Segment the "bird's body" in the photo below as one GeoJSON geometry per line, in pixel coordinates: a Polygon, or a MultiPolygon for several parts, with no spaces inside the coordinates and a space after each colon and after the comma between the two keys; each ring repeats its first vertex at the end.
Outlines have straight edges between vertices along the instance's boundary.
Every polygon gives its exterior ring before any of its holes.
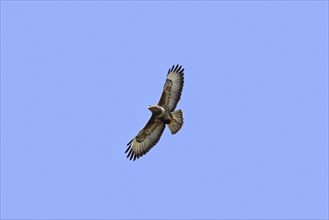
{"type": "Polygon", "coordinates": [[[172,116],[170,112],[165,109],[162,106],[156,105],[152,106],[149,106],[148,108],[156,118],[166,124],[169,124],[172,119],[172,116]]]}
{"type": "Polygon", "coordinates": [[[184,70],[181,66],[177,65],[169,69],[166,80],[160,100],[157,105],[151,105],[147,107],[152,113],[151,117],[145,126],[138,134],[138,135],[127,144],[128,147],[125,153],[128,153],[127,157],[134,160],[146,154],[153,146],[157,144],[164,130],[166,125],[167,125],[171,132],[173,134],[177,133],[181,128],[183,124],[183,115],[181,110],[175,110],[177,104],[180,99],[183,87],[184,81],[184,70]]]}

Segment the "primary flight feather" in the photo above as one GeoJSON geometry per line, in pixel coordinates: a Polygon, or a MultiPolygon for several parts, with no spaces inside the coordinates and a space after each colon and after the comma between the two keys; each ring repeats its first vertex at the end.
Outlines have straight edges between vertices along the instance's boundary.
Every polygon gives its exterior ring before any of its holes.
{"type": "Polygon", "coordinates": [[[125,153],[128,153],[127,158],[135,160],[141,157],[147,153],[151,148],[157,144],[166,126],[167,125],[172,134],[177,133],[181,128],[183,124],[183,114],[181,110],[175,110],[176,107],[181,97],[184,81],[184,70],[181,65],[173,65],[168,71],[168,72],[161,97],[157,105],[151,105],[147,108],[153,113],[151,117],[143,129],[138,133],[136,137],[131,140],[127,145],[128,147],[125,153]]]}

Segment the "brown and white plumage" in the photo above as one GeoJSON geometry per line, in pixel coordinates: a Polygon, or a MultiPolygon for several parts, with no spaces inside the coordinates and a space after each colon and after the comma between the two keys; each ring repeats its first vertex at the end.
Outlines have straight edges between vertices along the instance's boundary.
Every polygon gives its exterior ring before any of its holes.
{"type": "Polygon", "coordinates": [[[168,72],[165,84],[163,90],[163,92],[159,101],[158,105],[168,109],[169,112],[173,111],[176,107],[180,99],[183,87],[184,81],[184,69],[180,66],[176,65],[169,69],[168,72]]]}
{"type": "Polygon", "coordinates": [[[184,81],[184,70],[181,66],[177,65],[169,69],[166,80],[161,97],[158,104],[159,105],[151,106],[150,105],[148,109],[153,113],[151,117],[143,129],[139,132],[137,136],[130,141],[127,145],[128,147],[125,153],[128,153],[127,158],[135,160],[146,154],[151,148],[157,144],[165,128],[166,123],[167,124],[172,134],[177,133],[181,128],[183,124],[183,115],[181,110],[174,111],[181,97],[184,81]]]}

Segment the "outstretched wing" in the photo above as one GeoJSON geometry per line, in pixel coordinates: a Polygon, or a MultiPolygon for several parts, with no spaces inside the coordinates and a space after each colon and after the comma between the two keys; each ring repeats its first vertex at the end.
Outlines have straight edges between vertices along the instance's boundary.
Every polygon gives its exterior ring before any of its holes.
{"type": "Polygon", "coordinates": [[[128,153],[127,158],[135,160],[144,155],[154,146],[156,145],[160,138],[165,128],[165,124],[154,116],[152,116],[149,120],[145,126],[138,134],[138,135],[127,144],[128,147],[125,153],[128,153]]]}
{"type": "Polygon", "coordinates": [[[159,101],[158,105],[163,107],[171,112],[175,109],[180,99],[183,87],[184,81],[184,70],[181,65],[180,67],[179,65],[174,66],[174,64],[172,68],[168,70],[168,72],[166,80],[161,97],[159,101]]]}

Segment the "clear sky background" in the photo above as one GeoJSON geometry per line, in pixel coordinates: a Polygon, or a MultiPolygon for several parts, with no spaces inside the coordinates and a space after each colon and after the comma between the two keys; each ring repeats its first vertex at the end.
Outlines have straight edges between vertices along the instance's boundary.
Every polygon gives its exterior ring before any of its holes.
{"type": "Polygon", "coordinates": [[[43,218],[87,218],[91,219],[132,218],[233,218],[238,219],[271,218],[328,219],[328,1],[263,1],[175,2],[61,1],[44,2],[38,1],[1,1],[1,218],[43,218]],[[144,125],[151,115],[146,106],[158,103],[168,68],[175,64],[181,64],[185,69],[185,85],[179,107],[184,110],[185,124],[181,131],[173,137],[167,128],[159,143],[145,156],[134,162],[127,160],[124,153],[127,144],[144,125]]]}

